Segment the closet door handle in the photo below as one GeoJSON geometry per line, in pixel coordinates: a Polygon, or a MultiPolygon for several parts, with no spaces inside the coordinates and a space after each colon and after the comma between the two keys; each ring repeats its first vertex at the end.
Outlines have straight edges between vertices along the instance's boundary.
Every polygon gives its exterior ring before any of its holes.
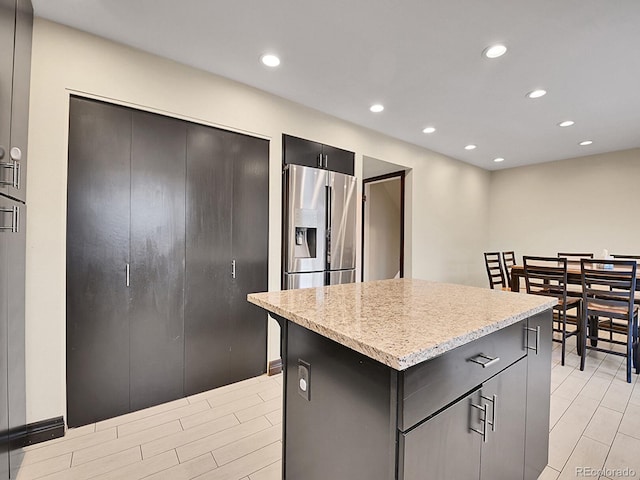
{"type": "Polygon", "coordinates": [[[231,271],[232,278],[235,279],[236,277],[236,259],[232,260],[231,271]]]}
{"type": "Polygon", "coordinates": [[[128,263],[126,263],[126,269],[125,267],[126,277],[126,286],[129,287],[130,287],[130,264],[128,263]]]}
{"type": "Polygon", "coordinates": [[[0,185],[8,185],[19,190],[20,186],[20,164],[16,159],[11,162],[0,163],[0,168],[8,169],[12,170],[12,181],[6,181],[4,180],[0,181],[0,185]]]}
{"type": "Polygon", "coordinates": [[[19,206],[15,206],[11,208],[0,208],[0,213],[12,213],[12,220],[10,226],[3,226],[5,225],[0,226],[0,231],[8,231],[12,233],[19,233],[20,228],[19,221],[19,206]]]}

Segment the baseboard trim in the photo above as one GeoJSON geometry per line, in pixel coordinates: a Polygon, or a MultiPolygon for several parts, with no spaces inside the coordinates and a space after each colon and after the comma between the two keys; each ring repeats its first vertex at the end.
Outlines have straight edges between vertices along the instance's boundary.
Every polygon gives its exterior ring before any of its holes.
{"type": "Polygon", "coordinates": [[[269,361],[268,366],[268,376],[271,376],[276,375],[282,372],[282,359],[276,359],[278,360],[269,361]]]}
{"type": "Polygon", "coordinates": [[[61,416],[28,424],[24,427],[19,429],[15,429],[11,435],[11,448],[14,449],[43,442],[64,436],[65,432],[65,426],[63,417],[61,416]]]}

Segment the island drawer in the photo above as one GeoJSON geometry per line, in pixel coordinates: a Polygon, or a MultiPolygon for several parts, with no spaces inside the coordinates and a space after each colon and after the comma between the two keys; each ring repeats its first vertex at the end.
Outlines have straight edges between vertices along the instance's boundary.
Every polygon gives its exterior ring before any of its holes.
{"type": "Polygon", "coordinates": [[[461,346],[432,359],[399,373],[398,382],[398,430],[405,431],[453,402],[526,355],[526,331],[527,321],[524,320],[461,346]]]}

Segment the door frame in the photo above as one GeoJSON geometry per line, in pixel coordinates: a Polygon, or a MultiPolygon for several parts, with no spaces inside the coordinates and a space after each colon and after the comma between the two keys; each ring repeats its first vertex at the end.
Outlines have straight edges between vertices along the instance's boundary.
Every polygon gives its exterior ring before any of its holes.
{"type": "Polygon", "coordinates": [[[396,178],[400,178],[400,203],[401,207],[400,216],[400,245],[399,266],[400,278],[404,278],[404,254],[405,232],[405,182],[406,170],[399,171],[374,177],[363,179],[362,212],[361,247],[361,281],[364,282],[365,260],[365,219],[366,197],[365,190],[366,184],[379,182],[396,178]]]}

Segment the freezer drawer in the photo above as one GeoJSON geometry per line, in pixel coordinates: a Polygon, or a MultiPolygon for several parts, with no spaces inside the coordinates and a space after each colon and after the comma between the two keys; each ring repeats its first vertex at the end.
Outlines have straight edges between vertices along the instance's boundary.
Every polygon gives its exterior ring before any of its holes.
{"type": "Polygon", "coordinates": [[[284,289],[296,289],[303,288],[320,287],[325,285],[325,272],[313,272],[309,273],[301,273],[285,274],[284,283],[284,289]]]}
{"type": "Polygon", "coordinates": [[[342,270],[340,271],[331,271],[327,272],[328,274],[328,285],[334,285],[350,283],[355,283],[355,270],[342,270]]]}

